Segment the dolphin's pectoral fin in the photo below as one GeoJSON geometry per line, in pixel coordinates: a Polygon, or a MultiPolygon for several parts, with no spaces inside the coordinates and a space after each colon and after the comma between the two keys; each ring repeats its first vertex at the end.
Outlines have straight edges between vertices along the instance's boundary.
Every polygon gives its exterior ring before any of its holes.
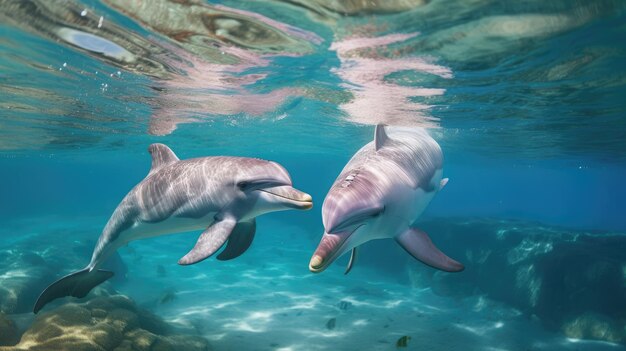
{"type": "Polygon", "coordinates": [[[202,232],[193,249],[177,262],[181,265],[188,265],[197,263],[209,257],[222,247],[237,224],[236,218],[228,216],[216,221],[202,232]]]}
{"type": "Polygon", "coordinates": [[[351,252],[350,260],[349,260],[348,264],[344,273],[344,275],[347,275],[352,269],[356,261],[358,252],[357,249],[359,247],[354,247],[351,252]]]}
{"type": "Polygon", "coordinates": [[[420,261],[434,268],[449,272],[459,272],[465,269],[463,265],[447,256],[436,247],[426,233],[416,228],[409,228],[395,238],[399,245],[415,258],[420,261]]]}
{"type": "Polygon", "coordinates": [[[217,257],[218,260],[228,260],[236,258],[245,252],[250,246],[254,238],[256,227],[256,220],[252,219],[251,221],[239,222],[234,228],[230,236],[226,247],[217,257]]]}

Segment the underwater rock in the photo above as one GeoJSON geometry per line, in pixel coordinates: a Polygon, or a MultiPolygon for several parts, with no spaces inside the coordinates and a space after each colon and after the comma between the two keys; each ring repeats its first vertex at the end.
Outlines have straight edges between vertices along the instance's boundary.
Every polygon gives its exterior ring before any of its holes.
{"type": "Polygon", "coordinates": [[[0,346],[13,346],[19,342],[19,332],[14,322],[5,315],[0,312],[0,346]]]}
{"type": "Polygon", "coordinates": [[[43,258],[31,252],[23,252],[19,250],[5,250],[0,253],[0,288],[0,312],[11,314],[29,311],[37,296],[37,292],[45,287],[48,277],[53,274],[51,268],[47,266],[43,258]]]}
{"type": "Polygon", "coordinates": [[[564,323],[562,330],[567,337],[578,339],[597,339],[617,343],[622,343],[626,342],[626,325],[624,325],[620,328],[619,324],[605,316],[592,313],[585,313],[564,323]]]}
{"type": "Polygon", "coordinates": [[[467,269],[463,274],[452,275],[410,263],[408,278],[413,285],[423,287],[429,284],[437,295],[459,297],[475,295],[485,295],[489,298],[505,302],[528,315],[535,315],[549,329],[562,331],[570,336],[625,343],[626,311],[626,239],[625,234],[576,231],[520,221],[446,219],[445,221],[431,220],[420,225],[426,232],[435,233],[442,246],[451,243],[456,245],[442,248],[453,256],[464,257],[467,269]]]}
{"type": "MultiPolygon", "coordinates": [[[[31,233],[7,247],[0,247],[0,311],[8,314],[25,313],[31,312],[39,294],[53,281],[55,276],[63,275],[63,269],[84,266],[85,261],[89,260],[91,251],[96,242],[92,239],[84,240],[86,230],[73,231],[65,229],[61,231],[51,231],[45,235],[31,233]],[[76,238],[61,245],[57,243],[59,235],[76,238]]],[[[116,253],[105,264],[103,268],[116,271],[115,282],[123,281],[127,269],[120,256],[116,253]]],[[[114,291],[105,285],[95,294],[110,295],[114,291]]]]}
{"type": "Polygon", "coordinates": [[[139,309],[131,299],[120,295],[108,297],[98,297],[85,303],[79,304],[70,303],[47,312],[38,314],[34,322],[15,347],[0,347],[0,351],[43,350],[69,351],[94,350],[140,351],[175,350],[204,351],[209,350],[209,343],[201,337],[186,335],[175,335],[169,325],[149,312],[139,309]]]}

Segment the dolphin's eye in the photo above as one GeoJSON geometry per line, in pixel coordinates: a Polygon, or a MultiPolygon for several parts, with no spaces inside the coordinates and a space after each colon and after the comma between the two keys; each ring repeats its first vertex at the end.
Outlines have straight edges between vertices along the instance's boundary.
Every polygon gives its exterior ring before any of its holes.
{"type": "Polygon", "coordinates": [[[385,208],[384,206],[382,207],[377,207],[364,210],[356,213],[351,216],[342,222],[334,228],[332,228],[330,232],[334,232],[338,230],[343,230],[354,225],[359,224],[368,219],[377,217],[384,212],[385,208]]]}
{"type": "Polygon", "coordinates": [[[249,183],[244,181],[243,182],[239,182],[237,185],[237,186],[240,190],[244,191],[249,187],[249,183]]]}

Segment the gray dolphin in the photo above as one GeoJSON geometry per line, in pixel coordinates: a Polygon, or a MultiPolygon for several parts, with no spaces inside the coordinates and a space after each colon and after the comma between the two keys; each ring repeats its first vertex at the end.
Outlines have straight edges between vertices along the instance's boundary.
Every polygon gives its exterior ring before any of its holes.
{"type": "Polygon", "coordinates": [[[113,276],[113,272],[99,269],[106,259],[119,248],[134,240],[205,228],[192,250],[177,262],[182,265],[190,265],[208,258],[228,241],[225,249],[216,257],[220,260],[229,260],[237,257],[249,248],[255,233],[255,217],[270,212],[292,209],[306,210],[312,207],[312,196],[293,188],[289,173],[278,163],[254,158],[232,157],[206,157],[184,160],[179,160],[170,148],[162,144],[153,144],[148,148],[153,160],[149,174],[127,194],[115,210],[105,227],[93,252],[91,261],[86,268],[61,278],[45,289],[34,306],[35,313],[52,300],[65,296],[84,297],[93,288],[113,276]]]}
{"type": "Polygon", "coordinates": [[[322,272],[340,256],[351,250],[351,257],[345,272],[347,274],[354,265],[359,245],[374,239],[393,238],[413,257],[435,268],[451,272],[457,272],[464,269],[463,265],[448,257],[436,248],[426,233],[411,226],[421,214],[437,192],[443,188],[449,179],[442,179],[443,156],[440,146],[423,128],[389,127],[378,125],[375,130],[375,140],[367,144],[356,153],[344,168],[332,186],[323,203],[322,213],[325,232],[310,261],[309,268],[314,273],[322,272]]]}

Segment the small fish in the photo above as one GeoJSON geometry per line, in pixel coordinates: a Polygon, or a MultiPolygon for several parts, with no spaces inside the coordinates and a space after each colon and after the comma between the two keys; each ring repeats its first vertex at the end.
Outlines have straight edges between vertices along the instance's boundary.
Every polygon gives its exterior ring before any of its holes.
{"type": "Polygon", "coordinates": [[[397,348],[406,347],[408,346],[408,342],[410,341],[411,337],[406,335],[401,337],[397,340],[396,345],[397,348]]]}
{"type": "Polygon", "coordinates": [[[327,329],[332,330],[335,328],[336,324],[336,318],[330,318],[326,324],[327,329]]]}
{"type": "Polygon", "coordinates": [[[161,304],[165,304],[170,302],[176,299],[176,292],[174,291],[169,291],[162,295],[158,302],[161,304]]]}
{"type": "Polygon", "coordinates": [[[340,301],[338,306],[340,310],[346,311],[348,308],[352,306],[352,304],[351,302],[342,300],[343,301],[340,301]]]}

